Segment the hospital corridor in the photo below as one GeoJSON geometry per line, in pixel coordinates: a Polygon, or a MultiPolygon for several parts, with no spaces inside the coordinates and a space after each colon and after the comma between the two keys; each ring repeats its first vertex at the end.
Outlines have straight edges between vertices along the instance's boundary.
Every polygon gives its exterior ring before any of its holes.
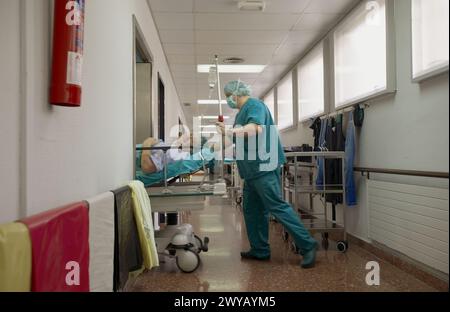
{"type": "Polygon", "coordinates": [[[81,309],[82,296],[58,300],[37,296],[21,301],[27,294],[86,294],[107,293],[99,301],[112,307],[162,303],[163,310],[214,310],[223,307],[285,310],[299,303],[337,306],[357,299],[382,305],[383,293],[394,293],[391,298],[406,302],[439,303],[449,289],[449,0],[0,0],[0,294],[2,302],[51,304],[81,309]],[[381,296],[365,299],[364,294],[381,296]]]}

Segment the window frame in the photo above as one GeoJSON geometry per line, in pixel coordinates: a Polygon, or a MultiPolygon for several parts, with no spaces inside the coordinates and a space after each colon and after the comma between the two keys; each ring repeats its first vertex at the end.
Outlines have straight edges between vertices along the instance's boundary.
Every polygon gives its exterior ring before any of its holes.
{"type": "Polygon", "coordinates": [[[410,1],[409,4],[410,8],[409,9],[410,13],[409,15],[410,21],[409,26],[410,24],[410,40],[411,62],[411,81],[414,83],[419,83],[429,79],[449,72],[449,63],[442,65],[438,67],[429,69],[430,70],[421,71],[419,75],[414,76],[414,47],[413,24],[413,1],[410,1]]]}
{"type": "Polygon", "coordinates": [[[386,26],[386,86],[384,89],[366,93],[349,99],[341,103],[337,103],[336,98],[336,80],[335,70],[336,66],[335,39],[336,32],[343,28],[361,7],[366,5],[371,0],[365,0],[353,8],[348,14],[333,30],[329,37],[330,43],[329,49],[331,53],[330,64],[330,74],[332,78],[332,82],[330,86],[332,99],[331,101],[330,110],[339,111],[354,105],[385,96],[395,94],[397,86],[396,75],[396,38],[394,14],[394,0],[385,0],[386,6],[385,18],[386,26]]]}

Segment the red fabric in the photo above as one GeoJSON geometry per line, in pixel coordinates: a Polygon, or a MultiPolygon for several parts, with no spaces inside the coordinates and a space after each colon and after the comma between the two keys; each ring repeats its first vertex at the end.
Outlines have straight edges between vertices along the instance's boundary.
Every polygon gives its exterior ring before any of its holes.
{"type": "Polygon", "coordinates": [[[21,220],[29,229],[32,245],[32,291],[39,292],[89,292],[89,229],[88,206],[87,202],[80,202],[46,212],[21,220]],[[66,268],[66,264],[74,261],[79,264],[79,280],[80,284],[71,286],[67,285],[66,278],[69,274],[69,281],[74,279],[71,273],[73,267],[66,268]]]}

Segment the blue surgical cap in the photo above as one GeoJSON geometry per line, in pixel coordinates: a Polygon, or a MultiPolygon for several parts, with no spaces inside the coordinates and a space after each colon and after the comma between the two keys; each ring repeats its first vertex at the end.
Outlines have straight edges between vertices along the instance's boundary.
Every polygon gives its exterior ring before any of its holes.
{"type": "Polygon", "coordinates": [[[250,96],[251,94],[251,87],[245,83],[241,81],[230,81],[224,88],[225,93],[227,94],[231,94],[239,96],[250,96]]]}

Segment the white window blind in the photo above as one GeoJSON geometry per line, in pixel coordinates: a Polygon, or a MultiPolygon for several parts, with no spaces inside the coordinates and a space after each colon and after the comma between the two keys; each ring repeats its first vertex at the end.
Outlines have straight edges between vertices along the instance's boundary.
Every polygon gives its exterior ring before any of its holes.
{"type": "Polygon", "coordinates": [[[275,103],[274,90],[271,90],[266,96],[264,99],[264,103],[266,104],[270,111],[272,115],[272,117],[275,121],[275,113],[274,107],[275,109],[275,103]]]}
{"type": "Polygon", "coordinates": [[[279,83],[278,88],[277,96],[278,118],[278,129],[283,130],[293,126],[294,122],[293,113],[293,94],[292,77],[292,73],[290,73],[279,83]]]}
{"type": "Polygon", "coordinates": [[[298,75],[298,82],[299,120],[304,121],[324,113],[324,63],[323,44],[321,43],[315,48],[299,63],[297,71],[298,75]]]}
{"type": "Polygon", "coordinates": [[[373,1],[364,1],[338,26],[334,34],[334,50],[335,82],[335,106],[338,107],[354,103],[358,101],[387,90],[387,35],[386,12],[386,4],[385,0],[375,0],[373,1]]]}
{"type": "Polygon", "coordinates": [[[443,69],[448,71],[449,59],[449,0],[412,0],[412,29],[413,79],[419,79],[443,69]]]}

